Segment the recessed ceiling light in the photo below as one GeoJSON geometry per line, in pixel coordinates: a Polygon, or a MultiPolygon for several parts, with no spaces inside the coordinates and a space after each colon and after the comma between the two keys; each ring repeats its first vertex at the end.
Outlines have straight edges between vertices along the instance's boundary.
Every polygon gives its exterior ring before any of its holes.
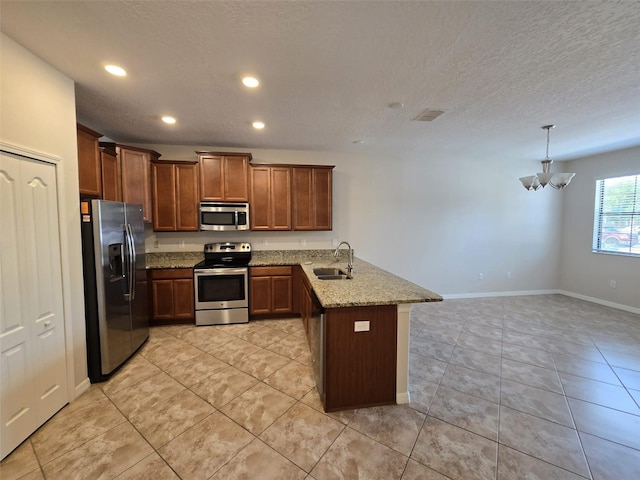
{"type": "Polygon", "coordinates": [[[242,78],[242,82],[245,86],[250,88],[254,88],[258,87],[260,83],[258,79],[254,77],[250,76],[246,76],[242,78]]]}
{"type": "Polygon", "coordinates": [[[404,107],[404,104],[401,102],[394,102],[389,104],[389,108],[395,109],[399,109],[404,107]]]}
{"type": "Polygon", "coordinates": [[[353,143],[356,144],[363,144],[365,143],[364,140],[354,140],[353,143]]]}
{"type": "Polygon", "coordinates": [[[105,68],[105,70],[113,75],[118,76],[126,76],[126,72],[123,68],[116,65],[107,65],[103,68],[105,68]]]}
{"type": "Polygon", "coordinates": [[[174,117],[170,116],[163,116],[162,119],[163,122],[167,124],[174,124],[176,123],[176,119],[174,117]]]}
{"type": "Polygon", "coordinates": [[[265,125],[263,122],[259,121],[256,121],[252,123],[252,126],[256,129],[260,129],[258,130],[264,129],[265,125]]]}

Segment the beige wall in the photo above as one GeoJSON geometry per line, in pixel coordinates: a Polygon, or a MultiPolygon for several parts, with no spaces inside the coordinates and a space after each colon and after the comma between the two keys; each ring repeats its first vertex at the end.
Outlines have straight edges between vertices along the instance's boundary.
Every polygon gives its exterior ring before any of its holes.
{"type": "MultiPolygon", "coordinates": [[[[180,240],[185,241],[185,250],[201,250],[204,242],[232,240],[251,241],[255,249],[300,248],[330,248],[338,241],[349,240],[357,256],[432,290],[445,295],[481,295],[499,292],[540,292],[559,288],[560,221],[562,210],[562,192],[552,191],[526,192],[517,178],[540,168],[539,162],[521,162],[502,158],[441,159],[415,155],[374,156],[342,153],[251,149],[254,163],[336,164],[334,172],[334,228],[332,232],[156,233],[148,230],[147,251],[178,250],[180,240]],[[477,279],[482,272],[485,280],[477,279]]],[[[144,146],[162,153],[161,159],[196,160],[195,150],[233,150],[208,146],[177,146],[153,144],[144,146]]]]}
{"type": "Polygon", "coordinates": [[[36,57],[4,34],[0,33],[1,62],[0,77],[0,140],[6,148],[18,147],[23,152],[34,152],[46,157],[58,158],[56,166],[60,228],[65,322],[68,352],[72,355],[72,364],[69,369],[70,379],[73,388],[85,388],[87,376],[81,250],[79,219],[76,126],[74,82],[36,57]]]}
{"type": "Polygon", "coordinates": [[[634,308],[640,314],[640,258],[616,255],[592,253],[593,224],[596,180],[611,177],[640,174],[640,148],[631,148],[610,153],[574,160],[566,164],[567,171],[576,172],[576,176],[565,192],[566,198],[564,207],[563,238],[561,253],[561,289],[576,294],[634,308]],[[610,280],[616,280],[616,289],[609,287],[610,280]]]}

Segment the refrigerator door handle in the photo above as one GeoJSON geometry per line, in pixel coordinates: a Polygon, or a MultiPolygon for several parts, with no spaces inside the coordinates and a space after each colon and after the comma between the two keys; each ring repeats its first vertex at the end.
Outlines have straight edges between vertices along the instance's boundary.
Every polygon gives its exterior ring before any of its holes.
{"type": "Polygon", "coordinates": [[[135,246],[135,241],[131,224],[127,224],[128,228],[129,235],[129,239],[131,251],[131,263],[130,267],[131,281],[131,291],[130,289],[131,296],[131,300],[135,300],[136,288],[136,270],[137,256],[135,246]]]}
{"type": "Polygon", "coordinates": [[[128,292],[124,295],[126,300],[130,303],[133,299],[133,287],[132,283],[133,278],[132,271],[133,260],[132,247],[132,240],[130,232],[130,224],[124,224],[124,232],[127,255],[126,272],[128,292]]]}

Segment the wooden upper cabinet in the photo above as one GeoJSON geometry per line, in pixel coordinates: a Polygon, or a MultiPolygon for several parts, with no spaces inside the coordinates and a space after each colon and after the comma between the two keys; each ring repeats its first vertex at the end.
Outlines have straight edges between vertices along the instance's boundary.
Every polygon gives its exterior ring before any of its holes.
{"type": "Polygon", "coordinates": [[[155,161],[151,163],[153,202],[153,227],[155,231],[195,231],[199,230],[198,215],[198,206],[199,202],[198,189],[198,163],[185,162],[155,161]]]}
{"type": "Polygon", "coordinates": [[[115,150],[105,147],[100,147],[100,157],[102,180],[102,200],[120,201],[122,200],[121,175],[120,163],[115,150]]]}
{"type": "Polygon", "coordinates": [[[100,156],[99,145],[99,138],[103,135],[77,123],[78,170],[79,178],[79,194],[96,197],[102,197],[102,180],[100,156]]]}
{"type": "Polygon", "coordinates": [[[212,201],[249,202],[249,163],[252,158],[251,153],[237,153],[197,151],[200,165],[200,200],[212,201]]]}
{"type": "Polygon", "coordinates": [[[292,168],[293,220],[293,230],[332,230],[332,174],[333,166],[297,166],[292,168]]]}
{"type": "Polygon", "coordinates": [[[250,167],[251,205],[251,230],[291,230],[291,167],[260,165],[254,165],[250,167]]]}
{"type": "Polygon", "coordinates": [[[137,204],[143,204],[143,217],[145,222],[151,222],[152,216],[151,197],[150,174],[150,162],[159,158],[160,154],[154,151],[140,148],[121,145],[117,145],[116,150],[120,161],[122,184],[122,201],[126,203],[137,204]]]}

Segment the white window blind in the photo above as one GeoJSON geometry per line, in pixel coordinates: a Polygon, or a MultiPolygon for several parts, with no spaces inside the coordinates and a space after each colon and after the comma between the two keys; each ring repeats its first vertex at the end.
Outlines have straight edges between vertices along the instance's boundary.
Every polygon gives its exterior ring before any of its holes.
{"type": "Polygon", "coordinates": [[[635,256],[640,256],[640,174],[621,177],[609,178],[596,181],[593,244],[593,252],[600,253],[612,253],[635,256]]]}

